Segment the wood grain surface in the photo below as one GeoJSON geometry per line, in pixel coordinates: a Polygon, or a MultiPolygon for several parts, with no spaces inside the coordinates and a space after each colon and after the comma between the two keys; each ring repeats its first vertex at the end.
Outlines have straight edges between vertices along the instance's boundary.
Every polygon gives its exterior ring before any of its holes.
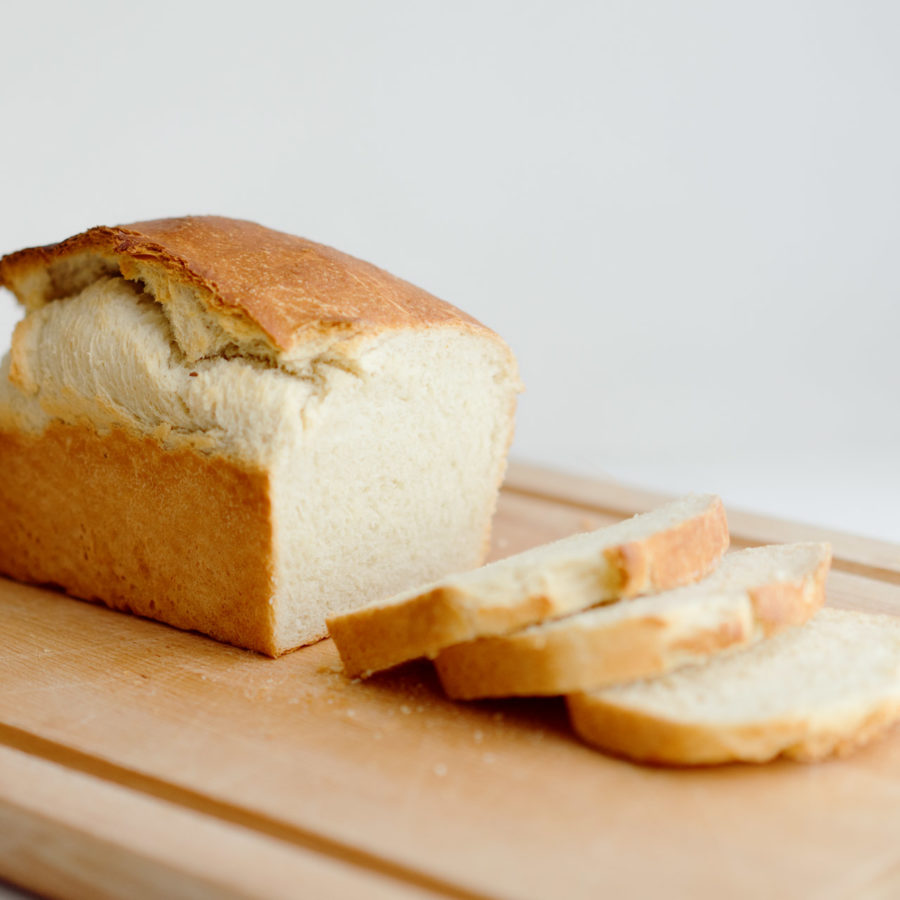
{"type": "MultiPolygon", "coordinates": [[[[275,660],[0,578],[0,877],[53,897],[454,897],[458,898],[643,897],[658,892],[680,897],[900,897],[900,733],[846,760],[811,766],[785,762],[684,771],[640,767],[595,753],[572,737],[560,699],[452,703],[443,697],[429,663],[415,662],[363,682],[346,680],[328,640],[275,660]]],[[[650,493],[514,465],[505,486],[495,526],[493,556],[500,557],[551,539],[612,522],[664,499],[650,493]]],[[[900,614],[900,547],[729,511],[735,545],[825,537],[835,544],[836,568],[829,581],[829,603],[900,614]]]]}

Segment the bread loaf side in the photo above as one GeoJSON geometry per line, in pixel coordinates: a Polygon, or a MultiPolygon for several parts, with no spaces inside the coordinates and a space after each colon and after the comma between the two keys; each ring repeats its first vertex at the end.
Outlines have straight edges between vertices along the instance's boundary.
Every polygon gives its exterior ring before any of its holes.
{"type": "Polygon", "coordinates": [[[499,337],[457,309],[372,266],[320,245],[244,222],[208,216],[92,230],[55,246],[21,251],[0,260],[0,282],[14,291],[27,310],[0,371],[0,529],[0,571],[22,580],[53,583],[72,593],[274,655],[325,636],[324,618],[441,575],[474,567],[482,562],[512,429],[518,381],[514,357],[499,337]]]}

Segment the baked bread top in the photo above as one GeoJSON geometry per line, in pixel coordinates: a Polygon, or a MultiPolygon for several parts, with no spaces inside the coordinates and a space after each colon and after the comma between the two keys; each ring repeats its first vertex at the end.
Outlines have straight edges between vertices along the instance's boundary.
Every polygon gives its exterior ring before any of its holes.
{"type": "MultiPolygon", "coordinates": [[[[196,304],[241,350],[276,355],[319,336],[350,338],[359,333],[440,325],[457,326],[489,332],[483,325],[453,306],[375,266],[323,245],[247,221],[214,216],[190,216],[140,222],[116,227],[96,227],[55,244],[21,250],[0,258],[0,285],[10,288],[28,310],[76,293],[101,276],[122,274],[125,278],[143,282],[159,302],[183,306],[186,293],[196,304]]],[[[197,359],[208,347],[198,347],[197,359]]]]}
{"type": "MultiPolygon", "coordinates": [[[[426,384],[438,396],[465,403],[489,385],[506,392],[498,418],[508,441],[515,393],[520,389],[515,359],[503,339],[456,308],[371,265],[333,249],[248,222],[217,217],[190,217],[92,229],[54,245],[21,250],[0,259],[0,284],[12,289],[27,310],[13,334],[9,356],[0,361],[0,424],[13,430],[41,432],[51,420],[84,424],[101,431],[115,426],[161,441],[168,449],[184,446],[266,466],[302,434],[357,419],[360,404],[371,409],[404,393],[409,378],[426,384]]],[[[422,427],[420,410],[408,403],[395,416],[395,427],[407,427],[406,414],[422,427]]]]}

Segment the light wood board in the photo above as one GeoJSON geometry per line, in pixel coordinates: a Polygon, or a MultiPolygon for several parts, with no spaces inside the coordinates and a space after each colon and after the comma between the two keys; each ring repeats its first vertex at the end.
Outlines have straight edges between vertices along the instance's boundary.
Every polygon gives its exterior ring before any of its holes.
{"type": "MultiPolygon", "coordinates": [[[[419,661],[363,682],[346,680],[328,640],[275,661],[169,628],[0,578],[0,877],[54,897],[415,897],[500,898],[692,896],[697,897],[900,897],[900,732],[846,760],[810,766],[789,762],[688,771],[642,768],[595,753],[570,735],[562,701],[555,699],[454,704],[443,698],[430,665],[419,661]]],[[[495,523],[494,557],[622,518],[665,499],[653,494],[521,465],[511,467],[495,523]]],[[[829,603],[900,614],[900,547],[730,510],[734,545],[816,538],[833,540],[836,566],[829,583],[829,603]]]]}

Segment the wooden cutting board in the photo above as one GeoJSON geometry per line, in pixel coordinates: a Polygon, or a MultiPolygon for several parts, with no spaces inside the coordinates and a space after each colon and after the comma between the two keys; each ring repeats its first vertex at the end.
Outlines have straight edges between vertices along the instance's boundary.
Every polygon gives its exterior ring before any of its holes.
{"type": "MultiPolygon", "coordinates": [[[[812,766],[790,763],[683,771],[643,768],[593,752],[570,735],[562,702],[555,699],[455,704],[444,699],[429,664],[413,663],[363,683],[346,680],[328,640],[274,661],[157,624],[0,579],[0,876],[33,890],[61,897],[263,897],[538,898],[682,896],[689,897],[900,897],[900,731],[849,759],[812,766]]],[[[511,468],[495,525],[494,557],[621,518],[660,503],[660,496],[520,465],[511,468]]],[[[900,547],[735,512],[730,514],[734,546],[800,539],[830,538],[836,551],[828,602],[900,615],[900,547]]]]}

